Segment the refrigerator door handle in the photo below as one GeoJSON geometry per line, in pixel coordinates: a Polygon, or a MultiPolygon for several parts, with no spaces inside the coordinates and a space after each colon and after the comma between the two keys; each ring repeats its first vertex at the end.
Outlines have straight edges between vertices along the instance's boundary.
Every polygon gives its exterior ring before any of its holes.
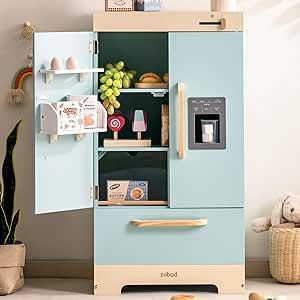
{"type": "Polygon", "coordinates": [[[195,219],[183,220],[179,219],[181,220],[131,220],[129,224],[135,227],[202,227],[207,225],[209,220],[205,219],[195,219]]]}
{"type": "Polygon", "coordinates": [[[182,82],[178,82],[178,157],[179,159],[183,159],[184,157],[184,85],[182,82]]]}

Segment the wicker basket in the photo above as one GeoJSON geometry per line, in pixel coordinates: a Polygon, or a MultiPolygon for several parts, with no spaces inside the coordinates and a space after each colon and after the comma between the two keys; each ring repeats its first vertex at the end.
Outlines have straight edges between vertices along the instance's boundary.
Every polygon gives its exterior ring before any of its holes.
{"type": "Polygon", "coordinates": [[[274,228],[270,228],[269,245],[270,269],[271,275],[278,281],[284,283],[293,284],[300,283],[300,228],[292,229],[274,228]]]}

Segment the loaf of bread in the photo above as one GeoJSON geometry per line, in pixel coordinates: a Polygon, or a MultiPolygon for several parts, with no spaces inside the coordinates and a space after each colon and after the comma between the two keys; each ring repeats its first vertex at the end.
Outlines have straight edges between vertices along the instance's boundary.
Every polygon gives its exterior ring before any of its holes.
{"type": "Polygon", "coordinates": [[[144,73],[144,74],[140,76],[139,81],[141,83],[160,83],[161,81],[161,79],[159,75],[155,73],[151,72],[147,73],[144,73]]]}

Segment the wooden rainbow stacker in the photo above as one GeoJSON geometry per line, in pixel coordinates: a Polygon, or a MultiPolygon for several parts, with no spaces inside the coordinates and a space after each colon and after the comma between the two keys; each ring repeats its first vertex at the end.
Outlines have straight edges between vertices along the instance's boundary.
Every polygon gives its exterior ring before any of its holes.
{"type": "MultiPolygon", "coordinates": [[[[50,33],[36,33],[34,40],[35,166],[35,210],[37,214],[94,207],[94,290],[96,295],[118,295],[126,285],[215,285],[220,293],[243,293],[245,281],[244,221],[243,138],[243,17],[241,13],[199,12],[181,13],[177,12],[163,13],[132,12],[128,13],[95,13],[94,18],[94,32],[50,33]],[[114,135],[107,131],[106,116],[99,101],[97,124],[96,128],[59,132],[55,126],[41,131],[41,124],[57,124],[60,116],[54,111],[47,116],[55,120],[46,123],[40,108],[62,100],[67,95],[88,95],[97,94],[99,87],[99,75],[108,62],[114,62],[121,58],[139,73],[154,72],[161,75],[169,72],[169,86],[163,89],[137,88],[124,89],[118,98],[126,124],[115,140],[150,140],[151,144],[144,145],[134,144],[109,145],[104,141],[114,135]],[[147,200],[107,201],[107,180],[147,181],[147,200]],[[54,55],[64,60],[72,55],[78,59],[81,69],[70,72],[52,72],[47,69],[54,55]],[[161,146],[161,105],[169,105],[169,146],[161,146]],[[147,112],[147,132],[142,123],[133,128],[131,123],[134,110],[147,112]],[[49,136],[62,135],[53,143],[49,143],[49,136]],[[74,140],[74,135],[82,137],[74,140]]],[[[144,121],[139,112],[135,119],[144,121]]],[[[137,194],[143,191],[136,189],[137,194]]]]}

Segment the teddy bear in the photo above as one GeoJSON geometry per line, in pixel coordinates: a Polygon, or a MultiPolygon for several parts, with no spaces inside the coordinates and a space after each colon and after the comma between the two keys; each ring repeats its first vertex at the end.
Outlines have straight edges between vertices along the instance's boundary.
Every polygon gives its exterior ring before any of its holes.
{"type": "Polygon", "coordinates": [[[267,231],[272,227],[283,228],[294,228],[300,226],[300,196],[290,193],[286,193],[281,195],[275,204],[272,211],[271,217],[261,217],[254,220],[252,224],[252,228],[256,233],[267,231]]]}

